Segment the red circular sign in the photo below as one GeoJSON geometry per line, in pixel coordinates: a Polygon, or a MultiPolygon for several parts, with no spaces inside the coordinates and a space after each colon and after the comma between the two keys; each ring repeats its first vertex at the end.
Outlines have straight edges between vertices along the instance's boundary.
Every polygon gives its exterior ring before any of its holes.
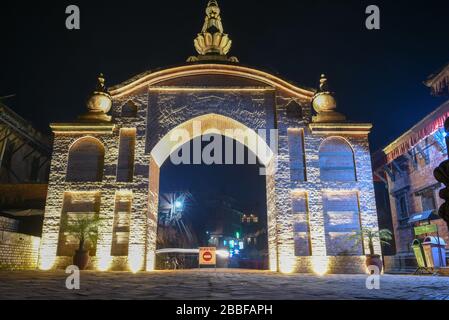
{"type": "Polygon", "coordinates": [[[203,253],[203,257],[204,261],[206,261],[207,262],[212,260],[212,254],[208,251],[207,251],[203,253]]]}

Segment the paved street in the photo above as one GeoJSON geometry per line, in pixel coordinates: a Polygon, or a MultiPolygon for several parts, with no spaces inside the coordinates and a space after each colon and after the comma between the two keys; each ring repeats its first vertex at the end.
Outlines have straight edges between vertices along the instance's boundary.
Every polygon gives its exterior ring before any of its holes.
{"type": "Polygon", "coordinates": [[[67,276],[64,272],[16,271],[0,271],[0,299],[260,299],[264,300],[271,299],[406,299],[449,299],[449,277],[386,275],[381,277],[380,290],[368,290],[365,285],[366,275],[329,275],[322,277],[311,275],[286,275],[267,272],[252,272],[241,270],[201,270],[203,271],[167,271],[135,274],[120,272],[81,272],[81,290],[66,290],[65,281],[67,276]]]}

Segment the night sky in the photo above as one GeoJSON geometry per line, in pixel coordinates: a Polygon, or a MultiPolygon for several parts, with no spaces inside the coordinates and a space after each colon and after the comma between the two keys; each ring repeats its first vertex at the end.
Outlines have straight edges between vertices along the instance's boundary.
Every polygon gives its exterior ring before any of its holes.
{"type": "MultiPolygon", "coordinates": [[[[308,87],[317,87],[320,73],[327,73],[333,90],[337,93],[338,107],[350,120],[371,122],[375,125],[371,138],[373,151],[385,145],[438,106],[444,100],[430,96],[429,91],[422,83],[429,75],[449,62],[449,28],[447,24],[449,1],[363,1],[357,0],[300,1],[220,0],[225,31],[233,40],[231,54],[237,56],[243,64],[268,70],[296,83],[308,87]],[[368,31],[365,27],[365,7],[370,4],[377,4],[381,10],[381,31],[368,31]]],[[[4,101],[17,112],[43,130],[47,130],[50,122],[71,121],[84,110],[86,97],[93,87],[97,72],[104,72],[110,87],[146,70],[182,64],[188,56],[195,54],[192,41],[203,25],[206,0],[130,1],[34,1],[2,1],[0,5],[0,31],[2,39],[0,85],[0,97],[15,93],[17,97],[4,101]],[[70,4],[77,4],[81,10],[81,31],[70,31],[65,28],[65,7],[70,4]]]]}

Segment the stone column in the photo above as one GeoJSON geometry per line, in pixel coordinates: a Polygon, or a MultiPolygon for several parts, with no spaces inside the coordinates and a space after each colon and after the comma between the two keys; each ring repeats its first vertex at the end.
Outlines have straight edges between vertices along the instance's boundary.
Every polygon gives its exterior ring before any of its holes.
{"type": "Polygon", "coordinates": [[[146,271],[152,271],[155,269],[156,255],[155,257],[157,234],[158,215],[159,195],[159,190],[160,168],[152,157],[150,158],[149,175],[149,193],[147,218],[147,222],[146,261],[146,271]]]}

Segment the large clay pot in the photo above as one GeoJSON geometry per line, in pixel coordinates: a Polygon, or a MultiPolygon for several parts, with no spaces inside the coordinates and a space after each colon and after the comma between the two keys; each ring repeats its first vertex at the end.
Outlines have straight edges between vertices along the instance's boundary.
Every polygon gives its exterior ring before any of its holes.
{"type": "MultiPolygon", "coordinates": [[[[366,265],[367,269],[369,266],[376,266],[379,270],[379,274],[382,272],[383,266],[382,260],[380,256],[381,255],[367,255],[366,258],[366,265]]],[[[371,273],[374,273],[372,270],[371,273]]]]}
{"type": "Polygon", "coordinates": [[[77,250],[76,250],[73,258],[73,262],[80,270],[84,270],[86,269],[89,262],[89,252],[86,250],[81,250],[83,251],[77,250]]]}

